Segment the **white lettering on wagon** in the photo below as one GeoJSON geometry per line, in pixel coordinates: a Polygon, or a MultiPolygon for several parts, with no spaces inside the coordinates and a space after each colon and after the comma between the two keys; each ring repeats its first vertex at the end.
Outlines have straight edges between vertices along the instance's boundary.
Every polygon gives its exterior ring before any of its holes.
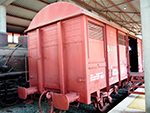
{"type": "Polygon", "coordinates": [[[96,75],[91,74],[90,77],[90,81],[95,81],[96,80],[103,79],[105,76],[103,72],[99,73],[94,74],[96,75]]]}

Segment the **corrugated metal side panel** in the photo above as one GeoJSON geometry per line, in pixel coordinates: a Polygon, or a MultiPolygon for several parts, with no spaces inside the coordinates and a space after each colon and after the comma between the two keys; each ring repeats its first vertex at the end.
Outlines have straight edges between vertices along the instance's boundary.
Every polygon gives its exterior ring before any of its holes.
{"type": "Polygon", "coordinates": [[[127,64],[126,51],[126,46],[119,44],[119,49],[120,63],[120,68],[121,80],[128,78],[127,77],[127,64]]]}
{"type": "Polygon", "coordinates": [[[86,95],[86,82],[81,80],[85,80],[86,76],[84,73],[85,68],[84,63],[84,57],[83,38],[84,38],[82,34],[83,34],[82,30],[83,24],[80,22],[82,22],[82,18],[81,17],[77,17],[75,18],[69,19],[65,21],[62,22],[63,27],[64,41],[64,57],[65,73],[66,79],[65,77],[66,88],[67,92],[73,91],[75,92],[79,92],[80,96],[80,102],[82,102],[86,103],[87,100],[86,95]]]}
{"type": "Polygon", "coordinates": [[[119,40],[119,44],[124,45],[124,47],[126,43],[125,36],[119,33],[118,36],[119,40]]]}
{"type": "Polygon", "coordinates": [[[37,35],[36,31],[31,31],[33,32],[28,33],[28,48],[29,62],[29,72],[30,84],[31,88],[33,86],[37,86],[38,85],[37,82],[38,81],[37,76],[37,58],[36,60],[37,56],[37,35]]]}
{"type": "Polygon", "coordinates": [[[120,64],[120,70],[121,80],[128,78],[127,77],[127,67],[126,69],[127,65],[126,51],[126,46],[125,33],[124,35],[120,33],[118,33],[119,43],[119,50],[120,64]]]}
{"type": "Polygon", "coordinates": [[[89,89],[88,89],[90,93],[96,92],[96,91],[105,87],[106,87],[106,63],[104,53],[104,44],[103,37],[104,39],[103,34],[103,27],[98,25],[98,21],[97,24],[90,22],[88,22],[88,47],[89,53],[88,58],[89,56],[88,63],[88,74],[89,72],[88,79],[89,89]]]}
{"type": "Polygon", "coordinates": [[[118,82],[119,81],[118,76],[118,65],[117,50],[117,41],[116,37],[117,39],[116,34],[117,36],[116,31],[116,29],[112,27],[107,25],[106,27],[107,31],[107,46],[108,58],[108,62],[109,76],[109,81],[110,85],[111,85],[118,82]]]}
{"type": "Polygon", "coordinates": [[[101,26],[94,24],[90,22],[88,22],[89,36],[89,38],[100,39],[98,40],[103,40],[103,30],[101,26]]]}
{"type": "Polygon", "coordinates": [[[59,84],[59,71],[58,66],[59,68],[58,63],[59,65],[58,60],[58,36],[57,23],[54,24],[50,25],[49,25],[40,29],[41,31],[41,35],[43,48],[43,52],[44,62],[43,60],[44,68],[44,87],[51,89],[59,89],[60,85],[59,84]]]}
{"type": "Polygon", "coordinates": [[[142,40],[141,39],[137,39],[137,43],[138,51],[138,70],[139,72],[143,72],[143,67],[144,69],[143,64],[143,59],[142,46],[142,40]]]}

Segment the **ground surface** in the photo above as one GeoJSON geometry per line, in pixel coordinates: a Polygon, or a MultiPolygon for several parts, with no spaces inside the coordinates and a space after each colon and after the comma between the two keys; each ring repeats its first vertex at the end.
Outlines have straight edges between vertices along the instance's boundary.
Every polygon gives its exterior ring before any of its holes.
{"type": "MultiPolygon", "coordinates": [[[[40,112],[38,104],[38,100],[36,98],[33,103],[29,104],[27,104],[21,103],[15,106],[5,108],[1,108],[0,113],[40,113],[40,112]]],[[[78,108],[71,107],[66,111],[62,111],[62,113],[98,113],[92,104],[88,105],[83,104],[81,103],[78,108]]],[[[127,89],[123,88],[121,89],[119,89],[119,93],[117,94],[113,94],[111,95],[113,99],[112,103],[109,107],[108,112],[111,109],[122,100],[127,96],[127,89]]],[[[49,104],[45,98],[43,98],[41,104],[43,113],[48,113],[49,107],[50,109],[49,104]]],[[[76,103],[73,104],[76,105],[76,103]]],[[[107,113],[107,111],[105,112],[107,113]]]]}

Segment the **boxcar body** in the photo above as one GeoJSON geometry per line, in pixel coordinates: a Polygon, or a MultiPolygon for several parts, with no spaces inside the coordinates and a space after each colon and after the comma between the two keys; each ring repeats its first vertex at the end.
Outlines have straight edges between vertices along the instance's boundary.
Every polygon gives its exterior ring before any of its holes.
{"type": "Polygon", "coordinates": [[[18,88],[19,98],[25,99],[28,95],[36,93],[45,94],[48,99],[52,99],[54,107],[59,108],[57,109],[67,110],[70,102],[76,101],[81,102],[87,104],[91,104],[91,97],[93,98],[96,106],[101,105],[100,110],[102,110],[105,103],[111,101],[110,93],[115,90],[114,84],[115,85],[121,86],[122,81],[126,80],[129,73],[128,44],[126,32],[118,27],[83,9],[73,4],[65,2],[59,2],[47,6],[38,13],[32,21],[27,31],[28,39],[29,68],[29,77],[30,87],[26,89],[27,88],[20,87],[18,88]]]}

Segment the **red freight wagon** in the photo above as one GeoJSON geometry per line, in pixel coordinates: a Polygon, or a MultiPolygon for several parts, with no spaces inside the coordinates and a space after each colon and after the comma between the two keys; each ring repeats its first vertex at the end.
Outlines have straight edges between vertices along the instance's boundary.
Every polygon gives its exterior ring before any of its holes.
{"type": "Polygon", "coordinates": [[[70,102],[74,102],[75,101],[87,104],[90,104],[93,100],[95,104],[95,107],[99,108],[99,110],[104,110],[106,103],[111,102],[110,94],[118,88],[113,86],[119,83],[119,87],[121,84],[121,80],[125,80],[127,77],[127,67],[128,61],[127,50],[127,36],[123,30],[115,26],[95,15],[73,4],[65,2],[60,2],[49,5],[43,9],[35,16],[27,30],[28,39],[29,69],[29,77],[30,87],[28,88],[18,87],[18,93],[20,98],[25,99],[29,95],[36,93],[43,95],[46,94],[47,99],[52,100],[53,102],[52,106],[62,110],[67,110],[70,102]]]}
{"type": "Polygon", "coordinates": [[[138,72],[143,72],[144,70],[143,64],[144,66],[143,61],[143,52],[142,47],[143,49],[142,45],[143,47],[142,42],[142,40],[141,39],[137,39],[137,45],[138,49],[137,47],[138,55],[138,72]]]}

